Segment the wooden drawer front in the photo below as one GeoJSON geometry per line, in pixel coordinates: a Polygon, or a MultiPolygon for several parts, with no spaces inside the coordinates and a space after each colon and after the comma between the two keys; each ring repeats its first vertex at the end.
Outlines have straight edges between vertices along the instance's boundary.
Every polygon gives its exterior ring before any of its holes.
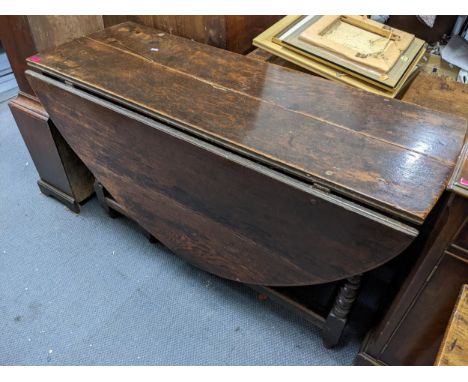
{"type": "Polygon", "coordinates": [[[376,267],[402,252],[417,234],[416,230],[324,192],[241,157],[79,90],[37,74],[31,75],[30,81],[64,138],[119,204],[127,210],[130,216],[177,254],[198,266],[217,275],[247,283],[269,285],[299,285],[321,283],[344,278],[376,267]]]}

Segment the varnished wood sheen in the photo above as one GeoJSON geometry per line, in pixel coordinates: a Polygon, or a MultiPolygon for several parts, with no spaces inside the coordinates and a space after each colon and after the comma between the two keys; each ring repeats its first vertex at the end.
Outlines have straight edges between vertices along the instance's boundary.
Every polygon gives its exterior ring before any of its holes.
{"type": "Polygon", "coordinates": [[[400,253],[415,238],[416,230],[324,192],[212,145],[81,91],[34,73],[29,73],[30,82],[66,140],[103,185],[134,220],[177,254],[203,269],[224,277],[252,284],[273,285],[300,285],[321,283],[340,279],[372,269],[400,253]]]}
{"type": "Polygon", "coordinates": [[[456,117],[373,95],[354,89],[273,65],[260,63],[245,57],[158,32],[140,25],[125,23],[74,41],[52,52],[41,55],[41,62],[31,64],[38,69],[57,75],[160,120],[169,120],[180,128],[286,172],[326,186],[347,197],[415,223],[422,223],[445,188],[464,140],[467,121],[456,117]]]}
{"type": "MultiPolygon", "coordinates": [[[[468,252],[468,224],[460,226],[466,214],[466,205],[459,198],[454,207],[444,205],[444,201],[440,201],[438,207],[439,211],[445,212],[437,225],[431,228],[431,224],[425,224],[429,240],[428,245],[423,251],[420,262],[413,269],[412,276],[402,288],[397,298],[379,324],[369,335],[354,364],[359,365],[395,365],[404,364],[431,365],[434,361],[434,357],[453,301],[459,285],[468,279],[467,268],[463,260],[468,252]],[[450,252],[446,252],[447,256],[441,260],[438,256],[455,233],[451,248],[457,252],[457,256],[450,256],[450,252]],[[451,211],[453,215],[446,220],[446,213],[451,211]],[[424,283],[432,278],[432,282],[424,283]]],[[[420,73],[409,87],[402,100],[433,109],[466,117],[466,90],[461,89],[465,86],[436,76],[420,73]]],[[[451,180],[448,187],[461,196],[468,195],[458,182],[463,177],[468,180],[468,145],[466,144],[461,153],[451,180]]],[[[261,61],[285,65],[285,61],[258,48],[248,56],[261,61]]],[[[427,240],[424,233],[416,240],[421,243],[427,240]]],[[[453,346],[454,353],[461,349],[453,346]]],[[[416,251],[406,251],[406,255],[416,251]]],[[[292,69],[301,70],[300,66],[292,69]]]]}
{"type": "Polygon", "coordinates": [[[115,200],[131,217],[173,251],[199,267],[221,276],[252,284],[275,285],[299,285],[321,283],[347,278],[374,268],[401,253],[417,235],[416,229],[395,219],[400,218],[412,223],[422,223],[446,187],[465,136],[466,120],[395,101],[387,100],[300,73],[192,42],[131,23],[126,23],[64,45],[52,52],[42,54],[31,66],[60,80],[30,72],[30,82],[66,140],[115,200]]]}

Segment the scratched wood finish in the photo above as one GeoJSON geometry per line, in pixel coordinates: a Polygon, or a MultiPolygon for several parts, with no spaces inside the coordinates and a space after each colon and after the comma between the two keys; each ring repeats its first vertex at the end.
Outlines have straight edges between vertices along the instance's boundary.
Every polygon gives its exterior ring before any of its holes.
{"type": "Polygon", "coordinates": [[[446,77],[441,77],[422,72],[417,75],[417,77],[411,83],[401,99],[405,101],[432,109],[449,113],[468,119],[468,88],[465,84],[459,83],[446,77]]]}
{"type": "Polygon", "coordinates": [[[455,307],[451,318],[435,364],[438,366],[468,366],[468,285],[464,285],[461,290],[459,298],[455,307]]]}
{"type": "Polygon", "coordinates": [[[254,63],[233,53],[214,49],[208,46],[173,36],[160,36],[154,29],[141,27],[137,25],[126,25],[122,28],[114,27],[92,34],[89,38],[140,55],[150,61],[223,87],[265,100],[291,110],[304,113],[316,118],[363,133],[378,139],[422,153],[442,160],[455,161],[461,145],[459,139],[460,131],[464,133],[465,129],[457,125],[466,125],[461,119],[451,118],[444,120],[448,115],[431,112],[425,113],[423,109],[407,108],[401,102],[389,100],[342,85],[330,86],[330,82],[324,79],[315,78],[311,81],[309,77],[269,65],[254,63]],[[428,134],[440,136],[444,133],[452,136],[442,143],[458,145],[447,150],[440,142],[430,138],[428,134]],[[325,108],[323,97],[333,102],[330,108],[325,108]],[[421,136],[421,126],[425,122],[427,131],[425,136],[421,136]],[[391,130],[384,129],[378,125],[379,120],[389,126],[391,130]],[[157,52],[150,52],[151,45],[156,44],[157,52]],[[416,137],[420,140],[420,147],[414,147],[416,137]],[[340,90],[343,101],[337,98],[337,94],[340,90]],[[310,80],[299,85],[306,77],[310,80]],[[341,112],[346,107],[346,113],[341,112]]]}
{"type": "Polygon", "coordinates": [[[131,218],[177,254],[203,269],[223,277],[251,284],[272,285],[301,285],[321,283],[344,278],[376,267],[402,252],[413,240],[418,231],[352,205],[328,194],[315,190],[308,185],[171,128],[140,116],[113,104],[40,75],[32,73],[28,79],[65,139],[119,204],[123,206],[131,218]]]}
{"type": "Polygon", "coordinates": [[[160,15],[146,15],[112,16],[106,15],[102,17],[106,27],[127,21],[131,21],[164,31],[179,36],[183,37],[231,51],[243,54],[252,49],[252,39],[258,35],[279,20],[283,16],[263,15],[160,15]]]}
{"type": "Polygon", "coordinates": [[[446,187],[465,136],[466,121],[456,117],[373,95],[354,89],[273,65],[261,63],[246,57],[159,32],[134,23],[125,23],[77,40],[41,56],[41,62],[31,64],[40,70],[56,74],[161,120],[169,120],[181,128],[287,172],[324,185],[345,196],[415,223],[422,223],[446,187]]]}
{"type": "Polygon", "coordinates": [[[95,15],[64,15],[60,16],[54,15],[38,15],[34,16],[27,16],[32,37],[34,41],[36,49],[39,52],[56,47],[77,37],[80,37],[104,28],[104,24],[101,16],[95,15]]]}
{"type": "Polygon", "coordinates": [[[207,44],[222,48],[226,47],[226,33],[225,35],[226,24],[225,17],[213,15],[127,15],[113,16],[105,15],[103,18],[105,26],[107,27],[129,21],[149,27],[158,29],[165,32],[193,40],[205,44],[207,44]]]}
{"type": "MultiPolygon", "coordinates": [[[[459,83],[449,78],[420,72],[411,82],[399,99],[403,101],[407,102],[441,112],[457,115],[468,120],[468,107],[465,106],[468,104],[468,88],[465,84],[459,83]]],[[[278,65],[307,73],[310,75],[317,75],[299,66],[287,61],[264,50],[257,48],[248,54],[248,57],[253,59],[278,65]]]]}
{"type": "Polygon", "coordinates": [[[73,39],[90,33],[103,28],[102,16],[8,16],[2,15],[0,18],[0,40],[7,53],[12,68],[19,87],[21,91],[32,96],[35,96],[24,75],[24,73],[27,68],[26,58],[34,54],[39,51],[50,49],[73,39]]]}

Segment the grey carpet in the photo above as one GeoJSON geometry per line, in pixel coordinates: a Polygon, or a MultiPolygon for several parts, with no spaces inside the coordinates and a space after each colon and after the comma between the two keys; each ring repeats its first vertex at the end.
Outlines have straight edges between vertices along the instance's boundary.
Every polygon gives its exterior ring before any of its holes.
{"type": "Polygon", "coordinates": [[[56,201],[41,194],[36,184],[37,173],[7,106],[3,103],[0,108],[0,364],[5,365],[324,365],[350,365],[357,351],[358,342],[350,338],[340,349],[328,350],[322,347],[318,329],[270,301],[260,301],[255,292],[244,286],[218,278],[192,267],[163,248],[149,243],[133,222],[123,218],[113,220],[107,217],[94,199],[85,204],[80,215],[72,213],[56,201]]]}
{"type": "Polygon", "coordinates": [[[16,80],[12,72],[6,53],[0,50],[0,102],[3,102],[16,95],[18,91],[16,80]]]}

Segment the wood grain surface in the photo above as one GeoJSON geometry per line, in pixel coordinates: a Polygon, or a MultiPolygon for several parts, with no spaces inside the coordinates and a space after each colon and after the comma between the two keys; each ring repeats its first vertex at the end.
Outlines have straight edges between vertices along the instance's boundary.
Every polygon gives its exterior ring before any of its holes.
{"type": "Polygon", "coordinates": [[[104,28],[104,24],[101,16],[95,15],[67,15],[63,16],[51,15],[27,15],[32,37],[34,41],[36,49],[39,52],[50,49],[67,42],[75,38],[80,37],[104,28]]]}
{"type": "Polygon", "coordinates": [[[65,139],[103,185],[132,218],[175,253],[203,269],[220,276],[250,284],[291,286],[322,283],[340,279],[372,269],[401,253],[413,240],[418,233],[415,229],[376,213],[247,159],[92,95],[38,74],[28,72],[30,82],[65,139]]]}
{"type": "Polygon", "coordinates": [[[178,127],[237,152],[299,177],[325,186],[344,196],[415,223],[422,223],[446,187],[465,137],[466,121],[460,118],[376,96],[354,89],[273,65],[260,63],[249,58],[173,36],[134,23],[124,23],[67,44],[51,52],[42,54],[40,62],[30,63],[36,68],[62,77],[160,120],[169,121],[178,127]]]}
{"type": "Polygon", "coordinates": [[[468,86],[464,84],[454,81],[446,77],[442,77],[421,72],[416,77],[411,83],[401,99],[405,101],[432,109],[456,115],[468,119],[468,86]]]}
{"type": "Polygon", "coordinates": [[[104,25],[107,27],[122,23],[126,21],[131,21],[166,32],[202,43],[207,44],[231,51],[243,54],[252,49],[252,40],[255,37],[281,18],[281,16],[266,15],[156,15],[141,15],[115,16],[103,15],[104,25]]]}
{"type": "Polygon", "coordinates": [[[21,95],[9,103],[13,115],[24,140],[29,149],[30,154],[38,171],[43,179],[69,195],[73,195],[72,189],[64,171],[62,161],[58,150],[56,146],[49,126],[49,117],[43,108],[40,103],[31,98],[21,95]]]}
{"type": "Polygon", "coordinates": [[[464,285],[461,290],[459,298],[455,307],[442,343],[440,349],[435,365],[440,366],[468,366],[468,285],[464,285]]]}
{"type": "Polygon", "coordinates": [[[105,26],[108,27],[128,21],[143,25],[152,28],[156,28],[167,33],[172,34],[206,44],[212,45],[221,48],[225,48],[226,44],[226,22],[224,16],[208,15],[139,15],[117,16],[111,16],[105,15],[103,18],[105,26]]]}
{"type": "Polygon", "coordinates": [[[56,129],[43,107],[36,99],[21,94],[9,103],[10,108],[25,143],[33,160],[42,182],[47,184],[67,195],[78,204],[92,195],[93,191],[92,187],[93,181],[92,175],[77,156],[68,146],[56,129]]]}

